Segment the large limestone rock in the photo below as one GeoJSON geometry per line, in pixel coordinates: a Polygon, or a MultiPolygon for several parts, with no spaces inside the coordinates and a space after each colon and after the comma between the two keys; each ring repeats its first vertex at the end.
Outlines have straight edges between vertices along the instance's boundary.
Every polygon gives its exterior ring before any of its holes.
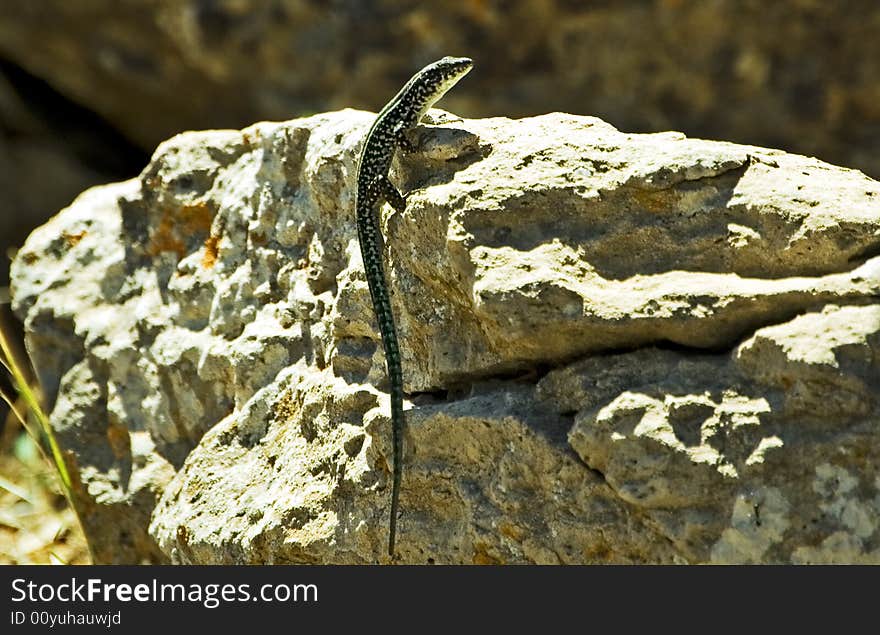
{"type": "MultiPolygon", "coordinates": [[[[410,194],[405,214],[381,211],[410,401],[398,555],[402,562],[472,563],[697,562],[880,562],[880,184],[856,172],[780,151],[686,138],[679,133],[623,134],[598,119],[555,114],[528,119],[463,120],[432,110],[433,121],[413,134],[418,152],[397,157],[392,176],[410,194]]],[[[166,561],[194,563],[385,562],[390,478],[390,428],[384,366],[357,244],[352,205],[356,154],[373,115],[350,110],[245,129],[182,134],[162,144],[139,179],[90,190],[32,235],[13,265],[14,308],[26,322],[29,348],[52,408],[52,421],[78,475],[77,497],[99,562],[166,561]]]]}

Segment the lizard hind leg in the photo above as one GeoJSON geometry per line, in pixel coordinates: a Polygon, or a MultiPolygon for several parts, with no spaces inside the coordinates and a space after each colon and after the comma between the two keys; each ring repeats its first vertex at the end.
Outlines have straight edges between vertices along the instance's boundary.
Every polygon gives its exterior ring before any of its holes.
{"type": "Polygon", "coordinates": [[[406,197],[400,193],[387,176],[383,176],[378,178],[377,184],[382,196],[389,205],[399,213],[403,213],[406,208],[406,197]]]}

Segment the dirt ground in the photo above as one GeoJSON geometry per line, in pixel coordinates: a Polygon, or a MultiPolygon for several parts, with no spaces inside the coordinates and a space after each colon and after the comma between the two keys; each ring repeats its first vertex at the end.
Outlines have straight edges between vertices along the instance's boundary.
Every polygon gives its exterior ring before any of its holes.
{"type": "MultiPolygon", "coordinates": [[[[4,402],[0,399],[0,565],[15,564],[90,564],[91,560],[86,541],[75,514],[67,503],[54,465],[46,459],[4,402]]],[[[25,359],[21,326],[12,317],[7,304],[2,303],[8,295],[8,288],[0,285],[0,328],[4,332],[6,341],[14,350],[18,360],[25,359]]],[[[0,366],[0,389],[6,396],[15,394],[6,369],[0,366]]],[[[23,413],[26,409],[22,402],[19,409],[23,413]]]]}
{"type": "Polygon", "coordinates": [[[35,444],[12,417],[6,417],[0,435],[0,564],[90,564],[91,560],[86,541],[73,510],[69,507],[64,496],[54,467],[42,457],[35,444]]]}

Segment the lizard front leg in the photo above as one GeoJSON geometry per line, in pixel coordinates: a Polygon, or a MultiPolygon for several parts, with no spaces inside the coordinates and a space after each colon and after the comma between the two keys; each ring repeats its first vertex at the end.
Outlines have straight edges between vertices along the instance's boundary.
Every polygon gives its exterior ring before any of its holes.
{"type": "Polygon", "coordinates": [[[397,147],[401,149],[406,153],[413,153],[416,149],[406,135],[409,129],[401,122],[396,125],[393,131],[397,147]]]}

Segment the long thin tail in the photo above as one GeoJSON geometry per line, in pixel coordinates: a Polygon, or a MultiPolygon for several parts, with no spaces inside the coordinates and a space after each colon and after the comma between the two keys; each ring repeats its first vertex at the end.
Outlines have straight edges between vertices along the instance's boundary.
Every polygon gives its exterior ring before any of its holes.
{"type": "MultiPolygon", "coordinates": [[[[403,393],[402,370],[399,358],[393,366],[388,355],[388,346],[385,336],[382,341],[386,341],[386,358],[389,359],[388,369],[391,387],[392,440],[393,448],[393,479],[390,518],[390,524],[388,554],[394,556],[399,497],[402,477],[402,464],[403,430],[405,423],[405,418],[403,408],[403,393]]],[[[394,341],[394,347],[396,350],[396,336],[392,333],[394,341]]]]}
{"type": "Polygon", "coordinates": [[[387,288],[383,288],[373,296],[373,303],[379,323],[379,331],[382,335],[382,344],[385,349],[385,362],[388,368],[388,380],[391,385],[391,435],[392,457],[394,462],[391,489],[391,516],[388,534],[388,556],[394,556],[394,539],[397,534],[397,509],[400,498],[400,484],[403,472],[403,428],[406,423],[403,412],[403,368],[400,362],[400,350],[397,344],[397,331],[394,326],[394,317],[391,311],[391,302],[388,296],[387,288]]]}
{"type": "Polygon", "coordinates": [[[388,552],[390,556],[394,554],[399,498],[402,476],[402,462],[403,430],[405,423],[405,417],[403,409],[403,384],[402,367],[395,326],[386,285],[382,285],[373,296],[374,306],[378,320],[383,343],[390,386],[390,396],[392,432],[393,473],[388,552]]]}
{"type": "Polygon", "coordinates": [[[402,476],[403,432],[405,424],[405,417],[403,409],[403,383],[402,366],[395,325],[382,259],[381,243],[379,239],[373,216],[369,210],[359,210],[358,217],[359,238],[366,276],[383,344],[390,386],[392,432],[393,474],[388,551],[389,555],[394,556],[397,517],[402,476]]]}

